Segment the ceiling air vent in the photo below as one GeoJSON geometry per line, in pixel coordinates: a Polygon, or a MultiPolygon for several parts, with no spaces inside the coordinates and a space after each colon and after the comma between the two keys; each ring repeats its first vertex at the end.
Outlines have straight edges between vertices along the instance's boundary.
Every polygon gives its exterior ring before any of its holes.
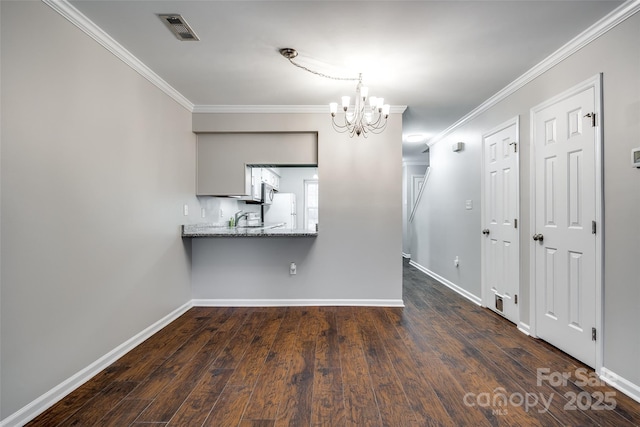
{"type": "Polygon", "coordinates": [[[195,33],[181,15],[177,14],[160,14],[159,17],[177,38],[182,41],[198,41],[199,39],[195,33]]]}

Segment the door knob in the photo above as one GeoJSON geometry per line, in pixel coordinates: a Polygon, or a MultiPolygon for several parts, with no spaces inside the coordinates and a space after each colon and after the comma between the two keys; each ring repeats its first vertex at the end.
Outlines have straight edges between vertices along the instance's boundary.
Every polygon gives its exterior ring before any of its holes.
{"type": "Polygon", "coordinates": [[[490,230],[488,229],[483,229],[482,232],[482,234],[487,235],[491,234],[490,233],[490,230]]]}
{"type": "Polygon", "coordinates": [[[533,236],[533,240],[536,241],[542,242],[544,238],[545,237],[541,234],[534,234],[533,236]]]}

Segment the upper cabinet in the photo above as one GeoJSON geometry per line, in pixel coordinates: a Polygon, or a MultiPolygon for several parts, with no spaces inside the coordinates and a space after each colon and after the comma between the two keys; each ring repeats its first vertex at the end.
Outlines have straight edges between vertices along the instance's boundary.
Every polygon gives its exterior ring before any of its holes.
{"type": "MultiPolygon", "coordinates": [[[[254,165],[313,166],[317,165],[318,154],[316,133],[202,133],[197,136],[196,194],[204,196],[246,196],[250,194],[252,177],[250,166],[254,165]]],[[[261,173],[261,180],[279,188],[279,176],[276,169],[263,167],[261,173]]]]}
{"type": "Polygon", "coordinates": [[[261,182],[268,184],[273,187],[276,191],[279,190],[280,179],[280,175],[275,171],[278,169],[272,168],[257,168],[260,170],[261,182]]]}

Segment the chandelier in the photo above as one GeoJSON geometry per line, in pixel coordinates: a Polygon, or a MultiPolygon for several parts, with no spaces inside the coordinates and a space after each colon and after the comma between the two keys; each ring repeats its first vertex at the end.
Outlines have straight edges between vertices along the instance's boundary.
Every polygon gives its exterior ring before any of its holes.
{"type": "Polygon", "coordinates": [[[296,50],[292,48],[284,48],[280,50],[281,55],[286,58],[295,66],[316,75],[335,80],[341,80],[358,81],[356,88],[356,93],[354,105],[350,105],[351,100],[351,96],[342,96],[341,101],[341,107],[343,114],[343,118],[335,120],[338,114],[338,103],[334,102],[329,104],[330,113],[332,120],[332,126],[338,132],[343,133],[348,132],[350,137],[359,136],[367,137],[368,133],[379,134],[385,129],[390,111],[390,106],[384,103],[384,98],[372,96],[368,96],[368,87],[362,85],[362,73],[356,78],[335,77],[314,71],[297,63],[292,59],[299,55],[296,50]]]}
{"type": "Polygon", "coordinates": [[[338,109],[338,103],[335,102],[329,103],[333,126],[336,131],[343,133],[348,131],[351,137],[363,135],[366,138],[368,132],[375,133],[380,133],[385,129],[390,110],[390,106],[384,103],[384,98],[368,97],[368,87],[362,85],[362,74],[360,74],[356,88],[355,105],[350,107],[350,96],[342,96],[342,109],[344,113],[344,123],[340,124],[336,122],[336,116],[338,109]]]}

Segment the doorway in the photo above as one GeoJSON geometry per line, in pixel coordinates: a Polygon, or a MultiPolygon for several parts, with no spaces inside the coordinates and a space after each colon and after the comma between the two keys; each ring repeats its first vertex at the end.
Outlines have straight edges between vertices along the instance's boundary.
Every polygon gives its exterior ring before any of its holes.
{"type": "Polygon", "coordinates": [[[602,346],[596,344],[602,341],[602,256],[602,138],[600,121],[601,115],[601,75],[591,79],[531,109],[531,167],[532,185],[531,230],[531,321],[532,333],[597,370],[601,365],[602,346]]]}
{"type": "Polygon", "coordinates": [[[483,135],[482,196],[482,257],[481,268],[483,305],[503,316],[515,324],[519,324],[519,315],[518,302],[520,265],[518,220],[519,216],[519,157],[518,152],[519,118],[515,117],[483,135]]]}

